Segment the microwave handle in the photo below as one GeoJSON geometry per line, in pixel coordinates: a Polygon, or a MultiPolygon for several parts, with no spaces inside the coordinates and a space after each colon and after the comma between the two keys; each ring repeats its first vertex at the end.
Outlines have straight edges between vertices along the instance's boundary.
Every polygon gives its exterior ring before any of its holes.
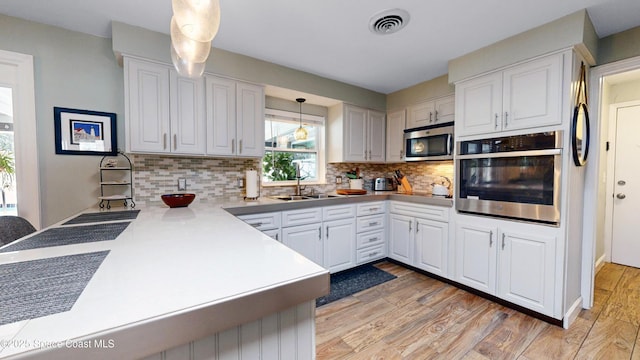
{"type": "Polygon", "coordinates": [[[448,134],[447,141],[447,148],[448,154],[446,155],[452,155],[453,151],[452,146],[452,139],[453,135],[452,134],[448,134]]]}

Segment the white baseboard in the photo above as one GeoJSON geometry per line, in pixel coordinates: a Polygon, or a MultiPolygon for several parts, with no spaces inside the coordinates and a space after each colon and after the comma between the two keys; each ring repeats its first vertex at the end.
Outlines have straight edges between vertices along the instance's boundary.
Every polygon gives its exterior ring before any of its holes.
{"type": "Polygon", "coordinates": [[[579,313],[582,309],[582,301],[583,303],[582,297],[579,297],[568,310],[565,314],[563,320],[563,327],[564,329],[568,329],[571,324],[575,321],[579,314],[579,313]]]}
{"type": "Polygon", "coordinates": [[[596,273],[597,274],[604,265],[605,263],[605,259],[606,257],[604,253],[601,257],[596,260],[595,265],[595,270],[594,277],[596,273]]]}

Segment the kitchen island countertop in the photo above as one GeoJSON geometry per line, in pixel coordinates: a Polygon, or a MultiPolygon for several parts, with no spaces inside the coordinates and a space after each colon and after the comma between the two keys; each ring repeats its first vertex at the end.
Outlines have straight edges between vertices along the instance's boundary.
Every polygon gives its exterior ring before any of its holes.
{"type": "MultiPolygon", "coordinates": [[[[0,358],[27,357],[52,359],[91,358],[138,358],[164,350],[219,331],[251,321],[327,294],[329,290],[329,276],[326,270],[248,225],[222,209],[218,202],[195,202],[188,207],[171,209],[160,203],[141,207],[138,217],[114,240],[0,253],[0,265],[52,257],[108,250],[108,254],[70,311],[0,326],[0,358]],[[107,348],[82,347],[87,344],[97,344],[96,338],[107,348]]],[[[60,226],[66,219],[52,226],[60,226]]],[[[96,208],[85,212],[101,211],[96,208]]],[[[124,210],[114,207],[111,211],[124,210]]]]}

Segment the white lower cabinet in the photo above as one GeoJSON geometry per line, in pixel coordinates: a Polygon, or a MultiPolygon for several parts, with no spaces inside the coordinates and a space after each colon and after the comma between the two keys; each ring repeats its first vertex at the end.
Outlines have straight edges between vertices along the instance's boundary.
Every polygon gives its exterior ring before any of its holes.
{"type": "Polygon", "coordinates": [[[357,205],[356,232],[357,232],[356,241],[356,264],[359,265],[386,257],[385,217],[386,209],[385,202],[381,201],[362,203],[357,205]]]}
{"type": "Polygon", "coordinates": [[[324,237],[324,267],[333,273],[350,268],[355,266],[356,260],[356,227],[353,218],[348,219],[327,221],[323,223],[325,232],[324,237]]]}
{"type": "Polygon", "coordinates": [[[447,261],[449,240],[449,208],[443,207],[392,201],[390,206],[389,223],[389,257],[402,262],[443,277],[448,277],[447,261]]]}
{"type": "Polygon", "coordinates": [[[276,240],[281,241],[281,235],[280,231],[281,223],[281,212],[269,212],[267,213],[263,213],[243,215],[237,216],[243,221],[259,230],[276,240]]]}
{"type": "Polygon", "coordinates": [[[506,221],[468,216],[458,216],[456,223],[456,268],[455,281],[496,296],[513,303],[549,316],[554,316],[555,282],[560,280],[556,279],[556,245],[557,240],[556,229],[547,226],[508,222],[506,221]]]}
{"type": "Polygon", "coordinates": [[[324,265],[322,233],[322,223],[320,222],[315,223],[282,228],[282,240],[283,244],[292,249],[321,266],[324,265]]]}
{"type": "Polygon", "coordinates": [[[395,214],[391,213],[389,216],[389,245],[388,256],[392,259],[411,265],[413,264],[412,259],[413,248],[412,245],[412,240],[413,218],[409,216],[395,214]]]}

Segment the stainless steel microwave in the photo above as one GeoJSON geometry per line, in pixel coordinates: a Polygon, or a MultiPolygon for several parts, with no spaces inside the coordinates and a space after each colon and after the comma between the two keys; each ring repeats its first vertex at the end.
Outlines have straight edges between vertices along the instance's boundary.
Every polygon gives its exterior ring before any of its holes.
{"type": "Polygon", "coordinates": [[[410,161],[447,160],[453,159],[453,148],[454,122],[440,124],[412,129],[408,129],[404,131],[404,161],[410,161]]]}

